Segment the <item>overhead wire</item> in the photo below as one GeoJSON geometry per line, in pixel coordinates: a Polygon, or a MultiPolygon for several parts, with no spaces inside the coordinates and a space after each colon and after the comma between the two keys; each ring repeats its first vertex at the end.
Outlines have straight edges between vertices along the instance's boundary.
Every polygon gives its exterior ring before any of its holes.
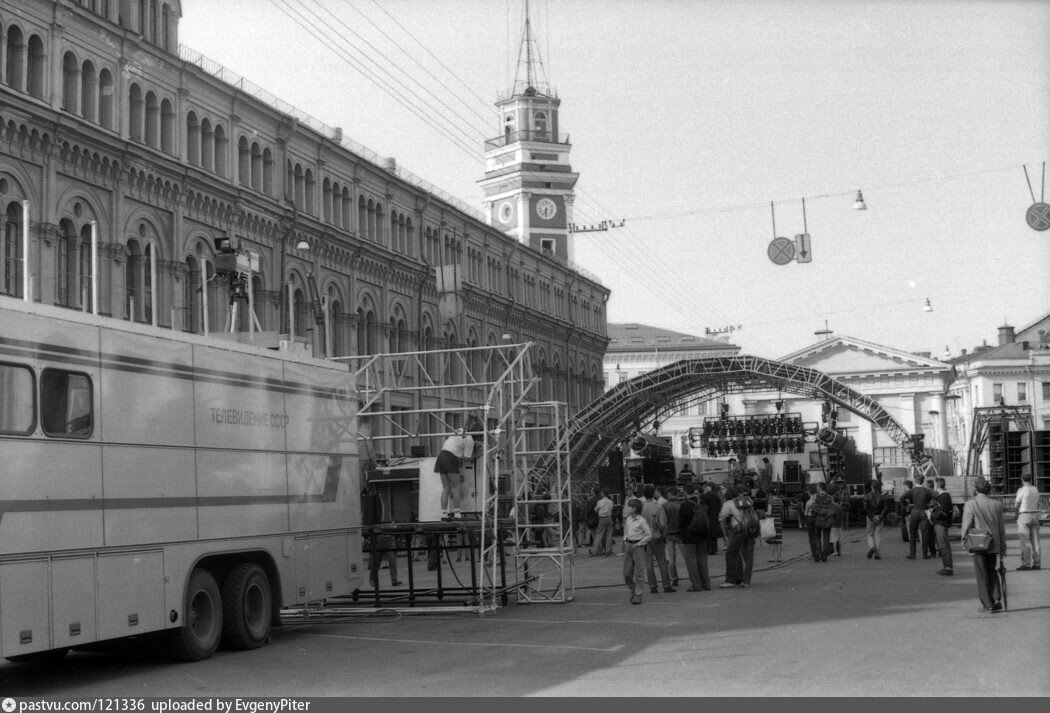
{"type": "Polygon", "coordinates": [[[459,148],[469,155],[476,156],[476,148],[435,125],[431,117],[413,105],[403,93],[391,87],[386,86],[374,76],[353,57],[344,50],[314,24],[291,6],[278,0],[269,0],[276,8],[327,48],[390,96],[412,114],[440,132],[459,148]]]}
{"type": "MultiPolygon", "coordinates": [[[[464,104],[483,120],[498,119],[498,113],[493,106],[482,99],[479,95],[436,55],[432,52],[427,47],[376,0],[371,0],[376,6],[380,10],[407,36],[411,39],[454,79],[481,105],[487,105],[491,108],[490,117],[482,116],[473,105],[464,104]]],[[[409,54],[392,38],[380,29],[373,21],[358,10],[358,11],[390,41],[417,65],[421,68],[451,94],[453,93],[451,88],[434,75],[427,67],[409,54]]],[[[351,0],[345,0],[349,4],[353,5],[351,0]]]]}
{"type": "MultiPolygon", "coordinates": [[[[670,219],[698,215],[760,209],[764,204],[744,204],[626,217],[626,225],[607,231],[609,240],[594,241],[593,247],[621,268],[621,277],[639,289],[651,292],[688,322],[696,322],[696,316],[681,310],[688,305],[708,313],[718,322],[736,322],[741,320],[728,319],[713,304],[702,298],[695,287],[685,290],[667,283],[668,270],[660,270],[652,262],[653,256],[662,254],[653,250],[629,226],[633,222],[670,219]]],[[[313,37],[435,131],[478,163],[484,163],[475,145],[479,136],[483,142],[489,133],[442,101],[438,101],[462,121],[452,123],[440,112],[429,114],[420,110],[412,99],[424,105],[431,103],[425,97],[395,77],[375,59],[357,50],[397,86],[381,81],[357,58],[330,37],[331,26],[300,0],[300,4],[313,20],[300,13],[290,14],[286,3],[270,0],[277,8],[313,37]]],[[[867,191],[876,191],[1017,169],[1012,166],[972,171],[866,187],[867,191]]],[[[581,187],[575,191],[582,199],[573,207],[583,221],[592,222],[617,213],[606,209],[581,187]]],[[[351,29],[328,9],[321,6],[336,22],[371,48],[380,59],[390,64],[433,99],[434,93],[386,54],[351,29]]],[[[419,62],[396,40],[349,0],[344,1],[377,29],[391,44],[423,70],[452,96],[458,94],[419,62]]],[[[469,85],[431,52],[386,9],[373,0],[376,5],[402,32],[436,60],[447,73],[470,92],[469,85]]],[[[850,190],[806,196],[811,200],[849,196],[855,191],[850,190]]],[[[457,100],[480,122],[486,117],[467,101],[457,100]]],[[[354,47],[355,43],[341,33],[337,33],[344,46],[354,47]]],[[[750,322],[749,326],[785,321],[780,319],[767,322],[750,322]]],[[[776,203],[796,202],[797,198],[772,201],[776,203]]],[[[828,314],[835,314],[851,310],[837,310],[828,314]]],[[[475,99],[484,102],[477,95],[471,92],[475,99]]]]}
{"type": "MultiPolygon", "coordinates": [[[[314,0],[315,4],[347,32],[357,38],[383,60],[400,73],[423,92],[430,97],[428,104],[438,104],[450,112],[463,123],[464,128],[474,128],[466,118],[453,106],[448,103],[437,93],[432,90],[401,67],[379,48],[351,27],[330,9],[318,1],[314,0]]],[[[385,74],[395,81],[399,81],[377,61],[351,43],[350,45],[385,74]]],[[[379,32],[397,48],[401,49],[381,28],[375,27],[379,32]]],[[[346,4],[358,14],[362,14],[349,0],[345,0],[346,4]]],[[[483,132],[477,132],[481,142],[489,137],[483,132]]],[[[416,97],[420,95],[413,90],[416,97]]]]}

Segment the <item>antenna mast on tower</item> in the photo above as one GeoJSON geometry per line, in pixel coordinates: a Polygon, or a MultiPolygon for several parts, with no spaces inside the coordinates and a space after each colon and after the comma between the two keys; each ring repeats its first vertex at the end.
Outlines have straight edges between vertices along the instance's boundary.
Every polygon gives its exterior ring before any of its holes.
{"type": "Polygon", "coordinates": [[[519,51],[515,78],[512,90],[512,95],[524,94],[532,90],[549,96],[551,94],[545,71],[532,30],[529,8],[529,0],[524,1],[524,19],[522,35],[519,51]],[[524,81],[521,77],[524,68],[524,81]],[[542,76],[538,76],[537,69],[542,76]]]}

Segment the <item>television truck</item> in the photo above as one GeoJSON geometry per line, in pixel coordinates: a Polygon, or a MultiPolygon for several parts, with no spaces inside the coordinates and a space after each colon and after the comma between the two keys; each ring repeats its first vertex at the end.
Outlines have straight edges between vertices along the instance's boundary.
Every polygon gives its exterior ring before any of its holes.
{"type": "Polygon", "coordinates": [[[298,354],[176,331],[0,296],[0,654],[11,660],[55,658],[78,646],[131,636],[156,636],[177,660],[206,660],[220,644],[233,649],[255,649],[267,640],[281,609],[351,593],[362,584],[362,551],[355,399],[347,365],[298,354]]]}

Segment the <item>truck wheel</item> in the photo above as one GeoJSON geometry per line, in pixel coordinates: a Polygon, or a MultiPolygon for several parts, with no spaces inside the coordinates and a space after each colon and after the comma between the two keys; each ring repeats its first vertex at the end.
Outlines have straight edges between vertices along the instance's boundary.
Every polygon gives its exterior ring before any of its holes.
{"type": "Polygon", "coordinates": [[[223,617],[222,642],[226,648],[244,650],[257,648],[265,643],[270,635],[272,616],[272,591],[267,577],[262,568],[253,563],[242,563],[229,571],[225,578],[222,589],[223,617]]]}
{"type": "Polygon", "coordinates": [[[210,572],[197,567],[191,574],[187,590],[186,613],[182,628],[166,630],[165,635],[168,651],[174,660],[189,662],[207,659],[214,653],[219,643],[223,627],[223,615],[221,597],[218,585],[210,572]]]}

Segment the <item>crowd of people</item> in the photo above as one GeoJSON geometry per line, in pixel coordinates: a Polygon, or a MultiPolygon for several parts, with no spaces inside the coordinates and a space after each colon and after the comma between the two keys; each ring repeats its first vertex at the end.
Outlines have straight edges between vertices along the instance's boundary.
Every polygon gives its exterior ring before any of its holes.
{"type": "MultiPolygon", "coordinates": [[[[687,483],[680,487],[641,485],[627,497],[622,513],[623,576],[633,604],[641,604],[647,587],[650,594],[675,592],[687,578],[689,593],[712,590],[707,557],[718,554],[720,541],[724,541],[725,579],[719,588],[750,588],[756,542],[760,538],[770,547],[768,563],[782,562],[783,529],[791,505],[797,514],[799,526],[806,529],[812,562],[825,563],[829,557],[842,556],[842,539],[850,512],[863,512],[867,559],[882,560],[882,529],[898,518],[908,545],[907,559],[940,559],[940,576],[954,576],[954,558],[949,536],[957,511],[943,477],[917,477],[906,482],[899,500],[876,479],[865,484],[863,497],[852,495],[843,482],[812,483],[797,496],[788,497],[779,481],[764,487],[759,477],[735,483],[687,483]]],[[[982,612],[1002,611],[1000,575],[996,570],[997,559],[1001,570],[1007,548],[1002,502],[990,497],[991,483],[984,477],[975,478],[975,495],[962,508],[961,539],[963,550],[973,558],[982,612]],[[990,532],[991,546],[974,550],[970,532],[990,532]]],[[[595,557],[614,556],[615,504],[607,488],[598,488],[574,501],[574,521],[579,524],[575,545],[595,557]]],[[[1020,571],[1040,569],[1039,492],[1033,485],[1031,475],[1024,475],[1015,499],[1018,541],[1021,551],[1020,571]]]]}

